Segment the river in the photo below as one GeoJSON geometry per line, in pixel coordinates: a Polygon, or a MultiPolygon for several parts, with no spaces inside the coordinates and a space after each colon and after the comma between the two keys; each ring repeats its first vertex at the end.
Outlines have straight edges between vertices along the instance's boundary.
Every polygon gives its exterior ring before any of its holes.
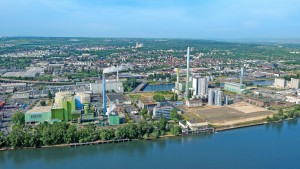
{"type": "Polygon", "coordinates": [[[35,168],[52,169],[65,169],[69,168],[74,169],[94,168],[113,169],[176,169],[181,169],[183,168],[190,169],[196,168],[215,169],[294,169],[299,168],[300,142],[300,124],[295,120],[278,123],[225,131],[213,134],[166,138],[153,141],[136,141],[124,143],[100,145],[72,148],[69,147],[22,150],[0,152],[0,169],[31,169],[35,168]]]}

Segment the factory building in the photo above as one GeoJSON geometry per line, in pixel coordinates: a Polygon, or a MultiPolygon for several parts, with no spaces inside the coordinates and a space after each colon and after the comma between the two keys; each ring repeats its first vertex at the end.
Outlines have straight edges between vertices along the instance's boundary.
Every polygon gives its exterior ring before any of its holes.
{"type": "Polygon", "coordinates": [[[74,96],[74,92],[57,92],[55,95],[55,101],[52,107],[50,106],[35,107],[27,112],[26,111],[25,118],[26,123],[40,123],[46,121],[50,122],[57,121],[64,121],[66,122],[81,119],[94,119],[94,115],[92,111],[90,114],[90,95],[85,93],[78,93],[74,96]]]}
{"type": "Polygon", "coordinates": [[[4,83],[0,85],[2,87],[3,87],[4,90],[18,88],[23,88],[27,87],[27,84],[25,83],[4,83]]]}
{"type": "Polygon", "coordinates": [[[172,92],[177,93],[175,94],[180,94],[184,92],[185,88],[185,83],[181,83],[180,80],[180,70],[178,67],[176,71],[177,73],[177,81],[175,82],[175,86],[172,90],[172,92]]]}
{"type": "Polygon", "coordinates": [[[274,86],[280,88],[285,88],[286,86],[286,80],[282,78],[275,78],[274,86]]]}
{"type": "Polygon", "coordinates": [[[170,119],[170,113],[172,109],[173,111],[173,107],[169,106],[162,106],[159,104],[153,108],[153,118],[156,119],[160,119],[158,118],[163,117],[167,119],[170,119]]]}
{"type": "Polygon", "coordinates": [[[244,92],[246,88],[246,86],[247,85],[243,84],[245,71],[244,68],[245,67],[241,67],[240,79],[240,83],[229,82],[225,82],[224,86],[224,90],[231,92],[240,94],[244,92]]]}
{"type": "Polygon", "coordinates": [[[191,107],[199,107],[203,105],[202,99],[196,99],[192,100],[186,100],[185,105],[186,103],[186,106],[190,108],[191,107]]]}
{"type": "Polygon", "coordinates": [[[291,78],[290,84],[290,88],[296,89],[300,89],[300,79],[297,79],[291,78]]]}
{"type": "Polygon", "coordinates": [[[149,111],[152,111],[153,110],[156,105],[157,107],[157,102],[156,102],[152,99],[145,99],[141,100],[138,100],[138,102],[137,106],[141,109],[145,109],[149,111]]]}
{"type": "Polygon", "coordinates": [[[90,94],[82,93],[77,93],[75,96],[75,103],[76,109],[82,109],[84,105],[85,104],[89,104],[91,100],[90,94]]]}
{"type": "Polygon", "coordinates": [[[119,125],[120,123],[120,118],[116,113],[115,115],[111,114],[109,116],[109,125],[119,125]]]}
{"type": "Polygon", "coordinates": [[[25,122],[28,123],[41,123],[46,122],[44,121],[50,122],[52,121],[51,108],[51,106],[42,106],[38,107],[34,107],[33,109],[29,110],[25,113],[25,122]]]}
{"type": "Polygon", "coordinates": [[[286,96],[286,101],[292,103],[296,104],[300,104],[300,97],[286,96]]]}
{"type": "MultiPolygon", "coordinates": [[[[120,81],[106,81],[106,91],[112,92],[113,91],[121,93],[125,92],[124,91],[123,83],[120,81]]],[[[90,83],[90,89],[92,92],[93,93],[102,93],[103,91],[103,83],[101,82],[97,82],[95,83],[90,83]]]]}
{"type": "Polygon", "coordinates": [[[239,93],[240,94],[246,89],[246,85],[244,84],[229,82],[225,82],[224,86],[224,90],[235,93],[239,93]]]}
{"type": "Polygon", "coordinates": [[[44,68],[38,67],[28,67],[26,71],[14,72],[8,72],[2,75],[2,77],[37,77],[35,76],[42,74],[40,75],[44,74],[44,68]]]}
{"type": "Polygon", "coordinates": [[[30,95],[29,92],[15,92],[12,97],[12,99],[29,99],[30,95]]]}

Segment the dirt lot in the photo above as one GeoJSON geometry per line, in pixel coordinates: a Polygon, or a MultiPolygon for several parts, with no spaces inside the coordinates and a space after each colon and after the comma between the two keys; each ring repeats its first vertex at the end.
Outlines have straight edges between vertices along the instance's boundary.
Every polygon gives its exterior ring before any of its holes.
{"type": "Polygon", "coordinates": [[[239,123],[247,122],[256,120],[260,120],[267,117],[268,115],[272,115],[274,113],[273,112],[260,107],[243,102],[239,102],[241,103],[237,103],[227,106],[221,106],[223,107],[215,106],[209,106],[193,108],[188,108],[180,107],[186,112],[185,116],[190,119],[194,119],[198,121],[207,121],[215,125],[231,125],[239,123]]]}

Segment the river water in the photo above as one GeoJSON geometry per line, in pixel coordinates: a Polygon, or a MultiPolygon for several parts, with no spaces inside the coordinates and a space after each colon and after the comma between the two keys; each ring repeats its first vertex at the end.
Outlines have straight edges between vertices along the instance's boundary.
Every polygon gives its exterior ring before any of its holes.
{"type": "Polygon", "coordinates": [[[0,169],[31,169],[35,168],[50,169],[82,169],[86,168],[121,169],[180,169],[184,168],[189,169],[197,168],[210,169],[295,169],[300,168],[299,155],[300,157],[300,124],[295,120],[278,123],[225,131],[213,134],[167,138],[154,141],[135,141],[126,143],[99,145],[73,148],[67,147],[9,151],[0,152],[0,169]]]}

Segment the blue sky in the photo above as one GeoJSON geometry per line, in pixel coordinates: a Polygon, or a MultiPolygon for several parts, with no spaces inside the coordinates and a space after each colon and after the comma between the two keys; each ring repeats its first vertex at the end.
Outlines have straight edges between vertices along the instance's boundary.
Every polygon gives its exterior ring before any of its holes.
{"type": "Polygon", "coordinates": [[[300,38],[300,0],[0,0],[0,35],[5,36],[63,36],[86,37],[124,37],[157,38],[192,38],[211,39],[272,38],[300,38]]]}

